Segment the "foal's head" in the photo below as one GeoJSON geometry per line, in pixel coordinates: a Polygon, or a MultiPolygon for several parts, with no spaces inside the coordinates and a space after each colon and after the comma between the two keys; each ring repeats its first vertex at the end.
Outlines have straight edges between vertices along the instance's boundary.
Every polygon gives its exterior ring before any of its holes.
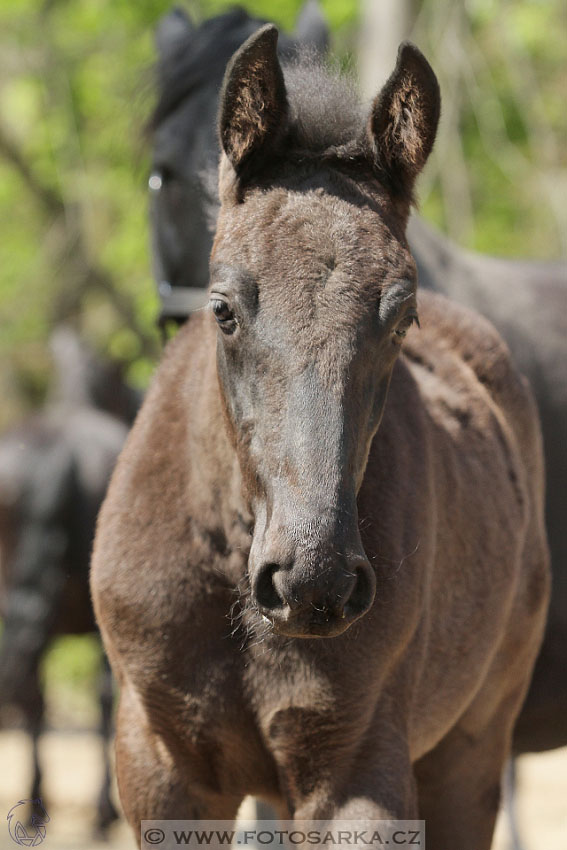
{"type": "Polygon", "coordinates": [[[368,611],[373,601],[376,579],[362,546],[358,528],[357,494],[363,480],[370,445],[381,419],[393,366],[409,327],[416,321],[416,270],[404,234],[415,179],[431,151],[439,114],[439,93],[436,78],[420,51],[408,44],[401,46],[396,67],[364,122],[345,88],[317,68],[301,64],[284,75],[276,54],[277,30],[269,24],[252,36],[235,55],[228,67],[221,97],[220,136],[223,153],[220,168],[221,210],[212,254],[210,304],[218,329],[218,374],[229,433],[237,451],[254,524],[249,570],[252,598],[277,633],[304,637],[337,635],[368,611]]]}

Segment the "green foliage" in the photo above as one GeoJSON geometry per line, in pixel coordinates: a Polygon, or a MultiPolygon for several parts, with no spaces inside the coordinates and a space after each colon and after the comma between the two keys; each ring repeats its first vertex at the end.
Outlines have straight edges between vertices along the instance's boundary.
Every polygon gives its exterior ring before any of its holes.
{"type": "Polygon", "coordinates": [[[42,662],[40,674],[46,688],[46,695],[49,713],[48,722],[67,726],[71,724],[91,725],[97,722],[98,685],[102,664],[102,653],[100,643],[94,634],[80,636],[62,636],[54,641],[42,662]]]}
{"type": "Polygon", "coordinates": [[[567,135],[567,112],[564,107],[567,76],[563,60],[565,27],[563,4],[557,0],[533,2],[471,0],[462,6],[424,0],[415,36],[430,57],[439,76],[445,104],[438,141],[429,173],[429,191],[422,209],[457,240],[474,249],[493,254],[532,257],[557,257],[566,251],[567,223],[564,199],[567,189],[567,154],[563,143],[567,135]]]}
{"type": "MultiPolygon", "coordinates": [[[[41,399],[50,372],[45,343],[53,324],[62,318],[76,322],[98,349],[126,361],[131,379],[144,386],[160,349],[154,323],[158,305],[151,277],[146,212],[148,154],[142,130],[152,102],[153,30],[158,19],[171,7],[168,0],[4,0],[0,7],[0,216],[3,224],[0,245],[0,391],[5,402],[0,410],[0,427],[41,399]]],[[[563,60],[563,29],[560,0],[507,0],[468,0],[467,4],[415,0],[419,12],[413,34],[440,73],[446,104],[451,97],[460,98],[453,123],[447,106],[437,156],[422,185],[423,211],[464,243],[483,250],[506,254],[552,256],[560,253],[560,220],[565,184],[565,154],[557,142],[567,131],[564,98],[567,80],[563,60]]],[[[332,27],[335,50],[355,52],[360,15],[359,0],[322,0],[323,9],[332,27]]],[[[250,0],[243,4],[258,16],[273,17],[287,30],[294,26],[302,0],[250,0]]],[[[198,20],[232,6],[231,0],[196,0],[187,4],[191,15],[198,20]]]]}
{"type": "MultiPolygon", "coordinates": [[[[273,20],[286,29],[292,31],[304,0],[279,0],[275,3],[264,0],[247,0],[240,3],[252,14],[261,18],[273,20]]],[[[351,24],[356,20],[358,12],[358,0],[322,0],[321,5],[331,28],[335,30],[351,24]]],[[[237,4],[231,0],[204,0],[189,7],[197,7],[199,11],[199,17],[205,17],[223,12],[237,4]]]]}
{"type": "Polygon", "coordinates": [[[3,3],[0,12],[1,51],[8,69],[0,93],[0,129],[8,144],[16,151],[18,163],[9,155],[0,156],[0,213],[5,224],[0,245],[0,355],[6,373],[19,376],[12,384],[21,386],[22,363],[33,362],[33,349],[39,342],[43,347],[53,323],[62,318],[79,322],[97,348],[121,356],[145,380],[151,367],[147,355],[159,350],[154,324],[157,302],[150,273],[147,232],[145,192],[148,154],[143,141],[143,126],[151,100],[149,69],[153,61],[152,31],[157,19],[170,7],[168,2],[138,3],[84,0],[77,2],[20,2],[3,3]],[[107,276],[111,286],[132,309],[130,327],[108,291],[98,291],[89,279],[94,270],[107,276]],[[34,176],[26,181],[18,162],[34,176]]]}

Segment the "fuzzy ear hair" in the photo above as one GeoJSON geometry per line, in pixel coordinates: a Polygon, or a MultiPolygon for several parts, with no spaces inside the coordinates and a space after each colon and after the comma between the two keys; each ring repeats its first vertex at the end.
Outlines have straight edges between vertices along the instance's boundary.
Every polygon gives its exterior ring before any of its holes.
{"type": "Polygon", "coordinates": [[[244,167],[252,164],[253,158],[263,156],[268,150],[272,150],[287,125],[288,105],[283,74],[277,55],[278,31],[274,25],[268,23],[249,38],[234,55],[227,66],[220,97],[219,133],[221,146],[237,173],[241,175],[244,167]]]}
{"type": "Polygon", "coordinates": [[[377,166],[386,174],[393,191],[411,201],[414,182],[425,163],[433,147],[440,113],[440,91],[436,76],[423,54],[412,43],[406,42],[400,45],[395,69],[374,102],[367,126],[367,134],[377,166]]]}

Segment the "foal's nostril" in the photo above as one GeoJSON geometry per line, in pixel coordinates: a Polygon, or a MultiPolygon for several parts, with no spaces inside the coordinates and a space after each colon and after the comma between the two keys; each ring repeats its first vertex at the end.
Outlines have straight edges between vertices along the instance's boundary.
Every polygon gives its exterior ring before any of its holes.
{"type": "Polygon", "coordinates": [[[279,568],[278,564],[268,563],[261,567],[257,576],[253,589],[257,604],[262,608],[271,610],[282,607],[284,602],[278,593],[274,585],[273,577],[279,568]]]}
{"type": "Polygon", "coordinates": [[[362,564],[355,568],[356,579],[353,588],[344,605],[344,612],[343,616],[350,617],[355,617],[360,615],[366,611],[371,605],[374,599],[376,583],[374,572],[369,564],[362,564]]]}

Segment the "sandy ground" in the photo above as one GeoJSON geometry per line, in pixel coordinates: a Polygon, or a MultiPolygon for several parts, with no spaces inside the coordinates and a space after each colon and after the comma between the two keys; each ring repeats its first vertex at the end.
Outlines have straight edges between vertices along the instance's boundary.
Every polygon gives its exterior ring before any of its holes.
{"type": "MultiPolygon", "coordinates": [[[[93,804],[97,795],[102,769],[100,748],[97,736],[87,732],[47,732],[41,740],[41,753],[45,774],[45,807],[51,819],[48,825],[46,838],[41,846],[49,850],[134,850],[136,845],[128,827],[123,821],[115,825],[107,843],[94,841],[91,837],[94,813],[93,804]]],[[[565,850],[567,846],[567,748],[546,754],[523,757],[519,763],[519,814],[526,850],[565,850]]],[[[28,796],[30,745],[25,735],[18,731],[0,732],[0,850],[17,847],[9,836],[6,819],[7,812],[17,801],[28,796]]],[[[508,850],[506,828],[501,818],[492,850],[508,850]]]]}

